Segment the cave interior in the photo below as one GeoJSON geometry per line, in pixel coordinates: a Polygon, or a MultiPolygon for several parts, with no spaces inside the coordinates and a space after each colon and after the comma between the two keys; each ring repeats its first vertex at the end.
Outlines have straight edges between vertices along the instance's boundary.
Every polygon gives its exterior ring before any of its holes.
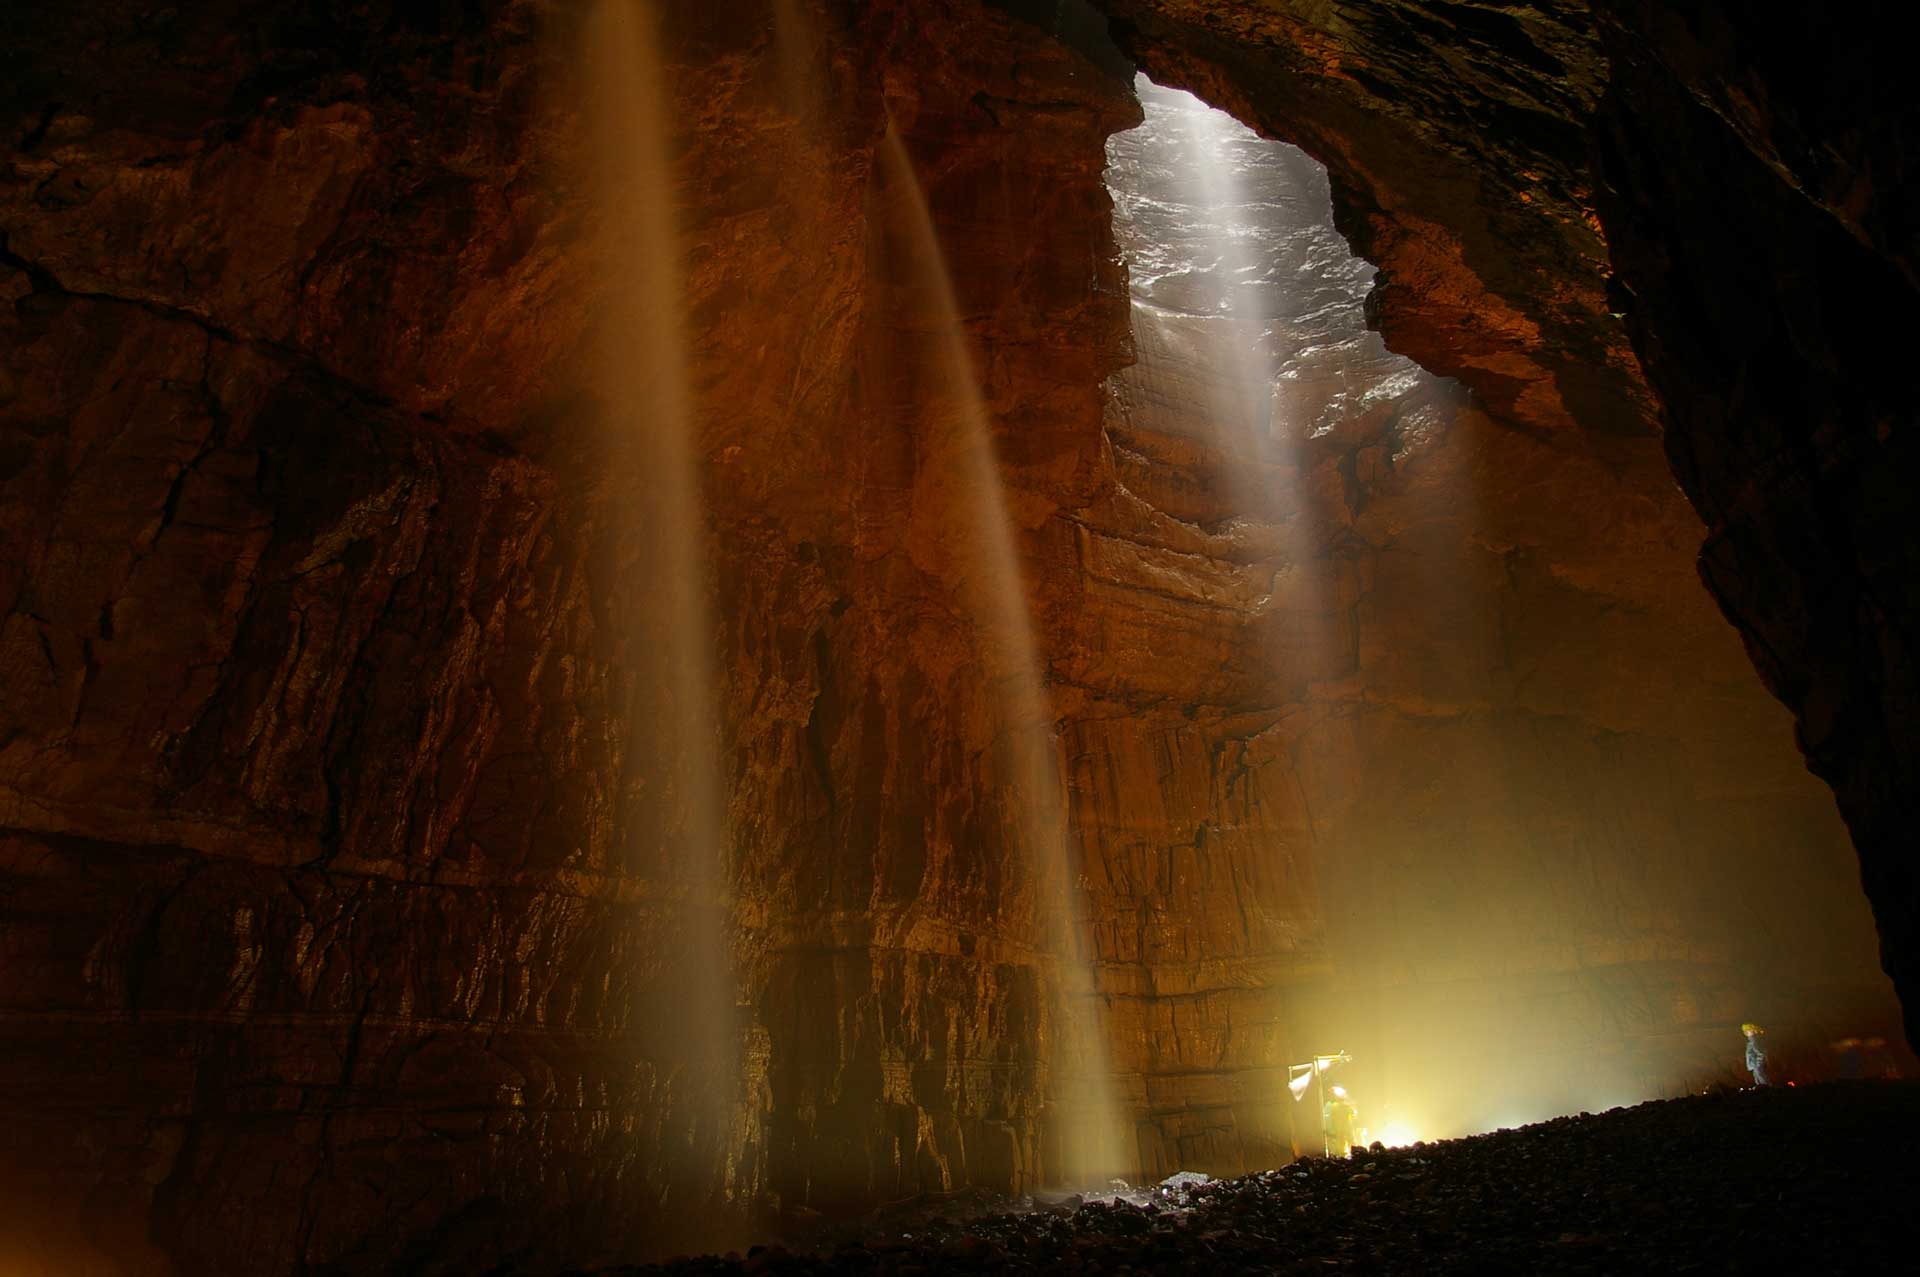
{"type": "Polygon", "coordinates": [[[1870,1068],[1912,1069],[1901,1011],[1920,1004],[1920,909],[1910,829],[1919,777],[1913,350],[1920,349],[1919,111],[1875,1],[1788,13],[1721,0],[396,0],[20,3],[0,69],[0,1269],[90,1274],[540,1270],[718,1249],[916,1195],[1033,1192],[1260,1171],[1324,1151],[1324,1086],[1351,1091],[1367,1142],[1447,1138],[1697,1091],[1741,1076],[1742,1022],[1762,1023],[1779,1069],[1825,1077],[1836,1040],[1872,1041],[1870,1068]]]}

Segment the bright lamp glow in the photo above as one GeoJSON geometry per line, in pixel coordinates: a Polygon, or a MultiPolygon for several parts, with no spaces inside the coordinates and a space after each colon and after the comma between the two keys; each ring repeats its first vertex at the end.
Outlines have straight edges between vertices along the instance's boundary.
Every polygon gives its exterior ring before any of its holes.
{"type": "Polygon", "coordinates": [[[1377,1136],[1379,1142],[1388,1147],[1406,1147],[1418,1142],[1419,1137],[1411,1127],[1403,1122],[1395,1121],[1386,1125],[1377,1136]]]}

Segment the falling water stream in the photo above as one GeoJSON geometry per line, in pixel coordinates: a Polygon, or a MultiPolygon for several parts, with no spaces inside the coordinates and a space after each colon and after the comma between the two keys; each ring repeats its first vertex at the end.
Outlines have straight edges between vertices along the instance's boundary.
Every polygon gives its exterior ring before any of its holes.
{"type": "Polygon", "coordinates": [[[985,641],[987,662],[998,675],[996,689],[1001,721],[1001,748],[1010,776],[1018,834],[1032,862],[1041,928],[1057,927],[1063,939],[1058,971],[1062,1013],[1047,1055],[1054,1073],[1053,1096],[1061,1117],[1062,1174],[1074,1184],[1099,1184],[1134,1165],[1123,1137],[1089,942],[1080,935],[1069,860],[1066,802],[1054,740],[1054,721],[1028,611],[1027,594],[992,439],[992,424],[968,345],[947,264],[923,190],[905,145],[890,124],[881,147],[878,164],[905,237],[908,281],[933,304],[938,330],[934,337],[949,416],[936,424],[933,464],[950,465],[959,488],[959,511],[948,537],[959,554],[964,596],[985,641]]]}
{"type": "Polygon", "coordinates": [[[728,840],[723,802],[702,507],[686,363],[669,107],[651,4],[643,0],[595,0],[581,36],[590,183],[600,223],[603,294],[592,380],[605,411],[609,517],[625,547],[615,593],[628,604],[611,610],[623,629],[637,686],[630,712],[624,836],[628,871],[656,884],[667,909],[669,944],[636,974],[638,1027],[669,1118],[670,1169],[699,1196],[724,1180],[737,1126],[733,1109],[739,1076],[726,896],[728,840]]]}

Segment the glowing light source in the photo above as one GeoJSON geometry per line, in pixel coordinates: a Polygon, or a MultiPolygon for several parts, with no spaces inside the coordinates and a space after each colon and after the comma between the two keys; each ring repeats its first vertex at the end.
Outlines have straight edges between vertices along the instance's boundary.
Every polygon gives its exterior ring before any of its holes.
{"type": "Polygon", "coordinates": [[[1378,1142],[1388,1147],[1406,1147],[1418,1142],[1420,1137],[1406,1122],[1395,1121],[1387,1124],[1377,1135],[1378,1142]]]}

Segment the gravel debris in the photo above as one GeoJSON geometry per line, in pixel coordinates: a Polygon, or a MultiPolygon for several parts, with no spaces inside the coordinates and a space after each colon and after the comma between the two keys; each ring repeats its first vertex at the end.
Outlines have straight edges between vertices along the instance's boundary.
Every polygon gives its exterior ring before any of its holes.
{"type": "Polygon", "coordinates": [[[1205,1273],[1551,1273],[1904,1272],[1920,1267],[1920,1083],[1872,1081],[1706,1094],[1402,1149],[1362,1149],[1350,1160],[1315,1158],[1231,1180],[1174,1177],[1164,1185],[1096,1195],[1034,1199],[1026,1210],[996,1210],[989,1195],[962,1195],[859,1220],[865,1233],[640,1267],[603,1270],[600,1277],[731,1274],[1205,1273]]]}

